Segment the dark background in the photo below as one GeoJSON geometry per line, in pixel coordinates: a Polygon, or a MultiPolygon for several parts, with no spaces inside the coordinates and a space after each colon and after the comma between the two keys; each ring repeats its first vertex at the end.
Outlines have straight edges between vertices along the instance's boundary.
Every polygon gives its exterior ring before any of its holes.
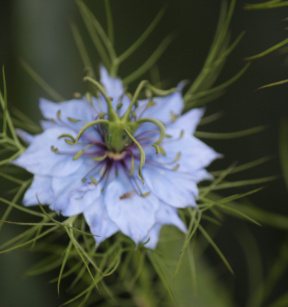
{"type": "MultiPolygon", "coordinates": [[[[74,92],[84,92],[85,88],[82,79],[85,73],[71,33],[69,24],[71,20],[81,23],[75,3],[71,0],[18,0],[6,1],[0,0],[0,64],[5,66],[8,87],[9,103],[16,106],[37,122],[41,116],[38,109],[38,97],[50,98],[27,74],[18,61],[20,57],[28,62],[37,72],[46,81],[65,98],[70,99],[74,92]]],[[[246,74],[228,89],[225,95],[208,105],[207,114],[222,111],[223,115],[219,120],[207,126],[206,130],[212,132],[230,132],[267,124],[267,129],[263,132],[250,136],[234,140],[206,141],[219,152],[224,154],[225,159],[213,168],[228,166],[235,161],[244,163],[269,155],[275,156],[272,160],[238,177],[240,179],[282,174],[278,154],[280,121],[288,116],[287,85],[255,91],[260,86],[287,78],[288,70],[286,64],[288,55],[274,52],[265,57],[254,61],[246,74]]],[[[170,88],[183,79],[193,80],[201,69],[210,46],[216,26],[221,2],[213,0],[189,1],[151,0],[147,1],[115,0],[111,2],[115,28],[116,50],[120,53],[126,48],[141,34],[163,5],[167,5],[167,11],[159,25],[142,47],[120,68],[119,77],[125,77],[143,62],[167,34],[176,32],[176,38],[157,64],[160,74],[170,88]]],[[[223,82],[238,72],[245,63],[244,58],[259,53],[286,38],[287,34],[284,29],[287,25],[288,8],[260,11],[243,11],[244,1],[238,1],[231,25],[231,40],[235,39],[242,31],[247,32],[239,45],[230,57],[217,83],[223,82]]],[[[58,306],[56,286],[47,284],[48,277],[23,279],[21,276],[37,256],[17,251],[0,257],[1,274],[0,279],[0,306],[58,306]]],[[[217,237],[217,242],[235,270],[235,278],[226,273],[222,277],[223,283],[231,284],[232,279],[235,305],[244,306],[248,301],[247,278],[247,266],[244,253],[236,234],[243,228],[243,223],[227,217],[217,237]]],[[[253,226],[246,223],[245,227],[252,231],[256,246],[263,261],[264,276],[275,259],[286,237],[286,231],[266,226],[262,227],[253,226]]],[[[281,178],[268,184],[267,188],[255,195],[249,199],[260,208],[288,216],[288,197],[284,182],[281,178]]],[[[106,24],[103,1],[86,1],[101,23],[106,24]]],[[[271,299],[286,292],[287,278],[280,281],[271,299]]],[[[212,263],[220,262],[209,249],[207,255],[212,263]]],[[[91,49],[90,53],[96,66],[100,61],[98,55],[91,49]]],[[[82,26],[84,37],[88,43],[89,39],[82,26]]]]}

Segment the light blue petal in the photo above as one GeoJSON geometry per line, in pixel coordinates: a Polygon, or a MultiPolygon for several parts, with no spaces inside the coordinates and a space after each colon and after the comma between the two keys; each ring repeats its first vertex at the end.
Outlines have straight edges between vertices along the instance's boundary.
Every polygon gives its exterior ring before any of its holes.
{"type": "MultiPolygon", "coordinates": [[[[115,110],[117,110],[119,116],[122,117],[129,106],[130,104],[130,100],[127,95],[123,95],[123,94],[118,96],[116,95],[113,96],[113,97],[110,95],[108,96],[113,98],[112,102],[112,105],[115,110]],[[117,106],[121,104],[122,105],[120,109],[117,109],[117,106]]],[[[103,95],[101,94],[99,98],[97,97],[92,97],[92,102],[95,109],[99,113],[103,113],[107,115],[103,117],[105,119],[109,118],[107,116],[108,109],[106,100],[105,100],[103,95]]]]}
{"type": "Polygon", "coordinates": [[[57,176],[64,177],[73,173],[81,167],[83,163],[83,159],[72,160],[75,153],[83,147],[82,145],[69,145],[62,139],[57,138],[62,134],[68,133],[75,137],[75,133],[66,128],[58,127],[51,129],[47,129],[41,134],[35,136],[32,142],[25,152],[12,163],[24,168],[30,172],[35,174],[47,176],[57,176]],[[58,148],[60,153],[57,154],[51,150],[51,146],[58,148]]]}
{"type": "Polygon", "coordinates": [[[51,121],[44,120],[40,120],[40,124],[44,131],[45,130],[50,128],[54,128],[58,126],[59,125],[51,121]]]}
{"type": "MultiPolygon", "coordinates": [[[[157,119],[161,121],[165,124],[171,123],[172,122],[172,118],[171,113],[172,113],[177,116],[179,116],[184,106],[184,104],[181,93],[179,92],[175,92],[165,97],[159,97],[153,98],[153,100],[156,104],[154,106],[150,107],[143,113],[142,118],[152,118],[157,119]]],[[[142,113],[143,107],[149,102],[149,98],[145,100],[140,100],[139,103],[140,106],[136,112],[138,116],[142,113]]]]}
{"type": "Polygon", "coordinates": [[[146,197],[139,196],[132,188],[127,179],[127,183],[123,180],[118,178],[109,184],[105,191],[105,202],[108,214],[110,218],[124,234],[128,236],[137,243],[141,242],[155,223],[155,216],[159,206],[159,202],[155,196],[151,194],[146,197]]]}
{"type": "MultiPolygon", "coordinates": [[[[46,129],[56,127],[58,126],[67,127],[77,132],[87,123],[92,121],[96,119],[97,113],[95,109],[89,104],[85,97],[82,99],[76,99],[64,102],[56,103],[51,102],[45,99],[41,98],[39,102],[39,106],[43,115],[47,119],[52,119],[54,122],[42,121],[41,124],[42,128],[46,129]],[[68,118],[79,120],[79,122],[73,122],[68,118]],[[60,121],[57,115],[60,110],[60,121]]],[[[102,140],[98,132],[94,128],[90,128],[83,133],[83,137],[91,141],[97,141],[102,140]]]]}
{"type": "Polygon", "coordinates": [[[205,110],[202,108],[200,109],[193,109],[189,111],[183,115],[179,116],[177,120],[169,125],[169,128],[176,129],[184,130],[185,132],[189,134],[194,133],[195,130],[200,120],[203,115],[205,110]]]}
{"type": "Polygon", "coordinates": [[[115,103],[124,92],[124,90],[121,79],[112,77],[108,74],[108,72],[104,66],[102,65],[100,65],[100,81],[101,83],[104,87],[108,96],[113,98],[113,103],[117,104],[115,103]]]}
{"type": "MultiPolygon", "coordinates": [[[[112,104],[115,110],[116,110],[118,105],[122,104],[122,107],[117,111],[119,116],[122,117],[129,106],[130,104],[130,100],[126,94],[124,94],[124,90],[121,79],[112,77],[109,75],[106,69],[102,64],[100,67],[100,74],[101,76],[100,81],[103,85],[105,89],[108,96],[112,98],[112,104]]],[[[98,103],[97,101],[96,105],[94,100],[94,105],[99,108],[99,105],[102,110],[104,111],[101,112],[107,113],[108,110],[106,101],[102,95],[100,95],[100,99],[98,99],[98,103]]]]}
{"type": "Polygon", "coordinates": [[[171,135],[174,137],[171,139],[165,139],[162,144],[163,147],[166,153],[166,156],[160,155],[156,156],[155,159],[156,160],[163,163],[171,162],[176,156],[180,151],[182,153],[178,162],[180,166],[178,170],[184,172],[188,172],[193,175],[193,172],[207,166],[214,160],[223,156],[216,152],[210,147],[198,139],[188,133],[184,133],[184,137],[179,138],[182,130],[166,128],[166,133],[171,135]]]}
{"type": "Polygon", "coordinates": [[[161,168],[152,167],[144,166],[142,171],[144,180],[147,185],[153,193],[157,197],[164,202],[174,207],[179,208],[183,208],[189,206],[196,206],[195,198],[199,197],[198,196],[198,189],[196,184],[189,175],[180,173],[176,171],[172,171],[161,168]]]}
{"type": "Polygon", "coordinates": [[[34,137],[34,136],[26,132],[21,129],[15,129],[16,133],[25,143],[29,144],[33,141],[34,137]]]}
{"type": "Polygon", "coordinates": [[[204,180],[212,180],[213,178],[213,177],[209,172],[204,169],[199,169],[201,170],[194,171],[193,174],[193,181],[194,179],[197,183],[204,180]]]}
{"type": "Polygon", "coordinates": [[[186,232],[187,230],[186,226],[185,225],[178,215],[177,210],[176,208],[170,206],[163,203],[161,203],[156,215],[156,223],[159,223],[163,225],[173,225],[180,229],[182,232],[186,232]]]}
{"type": "Polygon", "coordinates": [[[28,190],[26,192],[24,196],[23,202],[25,206],[36,205],[37,205],[39,201],[41,204],[51,204],[54,198],[54,194],[51,186],[51,182],[52,178],[49,176],[41,176],[35,175],[32,183],[28,190]]]}
{"type": "Polygon", "coordinates": [[[159,240],[160,231],[162,227],[162,224],[158,224],[157,222],[151,229],[148,234],[142,241],[142,243],[148,242],[145,245],[145,247],[152,249],[155,249],[159,240]],[[149,242],[148,240],[149,238],[149,242]]]}
{"type": "Polygon", "coordinates": [[[73,123],[67,119],[70,117],[71,118],[88,122],[94,120],[97,115],[96,113],[87,101],[83,99],[75,99],[68,101],[57,103],[52,102],[42,98],[39,101],[39,106],[41,111],[43,115],[46,119],[52,119],[58,123],[61,123],[57,116],[58,111],[60,111],[60,115],[61,121],[70,126],[73,127],[83,126],[83,123],[73,123]]]}
{"type": "Polygon", "coordinates": [[[95,235],[95,239],[98,246],[101,242],[108,238],[118,231],[119,229],[115,224],[109,217],[105,206],[103,193],[99,198],[92,203],[84,212],[85,219],[90,228],[92,234],[95,235]]]}
{"type": "MultiPolygon", "coordinates": [[[[69,176],[62,178],[58,177],[54,177],[52,181],[52,186],[55,197],[55,199],[50,208],[55,211],[60,212],[65,216],[71,216],[83,212],[94,202],[98,199],[101,193],[102,184],[101,182],[96,185],[91,181],[82,182],[82,178],[91,170],[91,166],[86,163],[82,165],[80,170],[69,176]]],[[[99,181],[99,173],[97,178],[95,174],[91,174],[96,177],[94,178],[99,181]]]]}
{"type": "Polygon", "coordinates": [[[102,113],[107,114],[108,110],[107,104],[103,96],[104,95],[99,95],[99,97],[91,97],[91,102],[92,100],[93,107],[96,111],[98,113],[102,113]]]}
{"type": "Polygon", "coordinates": [[[130,104],[130,100],[127,95],[123,95],[125,96],[121,96],[119,100],[118,98],[118,101],[115,101],[115,105],[114,103],[115,109],[120,102],[122,105],[122,107],[118,110],[118,114],[121,118],[124,115],[130,104]]]}
{"type": "Polygon", "coordinates": [[[144,238],[143,242],[146,242],[149,237],[149,241],[145,246],[152,249],[155,249],[159,239],[159,235],[161,227],[164,225],[173,225],[180,229],[182,232],[186,233],[187,229],[185,225],[181,219],[179,217],[177,213],[177,209],[168,205],[161,203],[156,215],[156,223],[149,232],[147,236],[144,238]]]}

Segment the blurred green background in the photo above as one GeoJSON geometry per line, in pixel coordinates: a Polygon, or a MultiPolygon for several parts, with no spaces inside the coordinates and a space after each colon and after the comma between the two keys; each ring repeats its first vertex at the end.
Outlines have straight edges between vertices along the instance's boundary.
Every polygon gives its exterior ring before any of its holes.
{"type": "MultiPolygon", "coordinates": [[[[81,81],[85,73],[70,28],[70,22],[74,21],[79,24],[87,44],[91,44],[73,0],[13,0],[0,2],[0,64],[5,66],[8,88],[9,104],[14,105],[36,121],[40,119],[38,104],[39,97],[50,98],[28,75],[18,60],[23,59],[45,80],[68,101],[75,92],[85,92],[85,84],[81,81]]],[[[238,175],[237,179],[257,178],[262,176],[281,175],[281,167],[278,155],[280,121],[288,115],[287,93],[288,89],[286,85],[255,91],[260,86],[287,78],[288,74],[287,57],[285,53],[274,52],[265,57],[254,61],[246,74],[228,89],[225,95],[208,105],[206,115],[221,111],[223,117],[207,126],[200,128],[212,132],[230,132],[267,124],[267,129],[261,133],[234,140],[204,140],[219,152],[224,154],[225,159],[214,164],[211,169],[227,167],[234,162],[244,163],[269,155],[274,155],[272,160],[252,170],[238,175]]],[[[142,47],[120,68],[119,75],[125,77],[143,62],[153,51],[164,37],[172,32],[177,33],[174,41],[161,58],[158,64],[160,75],[169,88],[184,79],[193,80],[200,71],[210,46],[217,22],[221,1],[209,0],[194,1],[150,0],[143,1],[123,0],[115,0],[111,2],[115,29],[116,49],[120,53],[133,42],[145,29],[160,9],[167,4],[167,10],[160,24],[142,47]]],[[[258,227],[228,216],[216,237],[216,241],[236,272],[234,277],[226,269],[218,270],[217,283],[221,282],[224,288],[228,289],[233,299],[233,306],[249,306],[249,272],[257,271],[257,264],[263,269],[263,278],[257,274],[255,284],[262,282],[287,238],[287,231],[267,226],[258,227]],[[260,255],[263,262],[248,266],[245,254],[247,249],[253,253],[260,255]]],[[[259,53],[286,38],[287,34],[284,29],[287,25],[288,8],[260,11],[244,11],[243,6],[247,1],[238,1],[231,26],[231,39],[235,38],[244,30],[246,34],[227,62],[218,82],[223,82],[238,72],[244,64],[244,58],[259,53]]],[[[0,255],[0,307],[29,306],[59,306],[56,285],[46,283],[54,274],[28,278],[23,277],[25,271],[39,256],[29,252],[18,251],[5,255],[0,255]]],[[[284,180],[281,178],[268,184],[266,189],[248,198],[260,208],[288,216],[288,196],[284,180]]],[[[106,25],[105,11],[103,1],[86,1],[102,24],[106,25]]],[[[271,301],[287,291],[288,278],[286,274],[277,284],[276,290],[272,291],[271,301]]],[[[219,267],[220,260],[213,250],[209,248],[206,253],[207,260],[212,266],[219,267]]],[[[1,242],[21,229],[5,226],[0,238],[1,242]]],[[[95,64],[99,63],[99,57],[91,47],[90,54],[95,64]]],[[[5,194],[5,185],[1,184],[1,195],[5,194]]],[[[15,215],[9,219],[21,220],[21,216],[15,215]]],[[[0,212],[5,210],[1,203],[0,212]]]]}

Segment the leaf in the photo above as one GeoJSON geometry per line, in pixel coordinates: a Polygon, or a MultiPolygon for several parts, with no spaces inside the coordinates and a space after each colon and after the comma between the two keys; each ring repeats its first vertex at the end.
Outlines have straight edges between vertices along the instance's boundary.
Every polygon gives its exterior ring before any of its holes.
{"type": "Polygon", "coordinates": [[[262,224],[270,226],[281,229],[288,230],[288,217],[283,215],[260,209],[256,207],[251,204],[247,205],[248,204],[238,204],[234,203],[230,205],[230,206],[247,215],[254,219],[255,219],[262,224]]]}
{"type": "Polygon", "coordinates": [[[91,76],[94,77],[95,75],[95,73],[93,69],[93,65],[90,59],[84,43],[80,34],[78,27],[73,23],[71,23],[71,28],[73,36],[75,41],[83,63],[85,68],[89,70],[87,71],[90,72],[91,76]]]}
{"type": "Polygon", "coordinates": [[[244,5],[244,9],[249,10],[269,9],[273,8],[277,8],[285,6],[288,6],[288,1],[276,0],[270,0],[272,1],[267,1],[263,3],[253,4],[246,4],[244,5]]]}
{"type": "Polygon", "coordinates": [[[118,57],[118,62],[120,63],[124,61],[125,60],[137,50],[144,42],[151,33],[154,30],[158,23],[161,19],[164,13],[165,9],[162,9],[156,16],[149,26],[148,27],[131,46],[118,57]]]}
{"type": "Polygon", "coordinates": [[[239,35],[237,39],[229,46],[229,27],[233,13],[236,1],[231,1],[228,9],[226,2],[223,2],[221,8],[217,28],[206,60],[199,74],[184,96],[185,107],[184,111],[187,111],[193,107],[197,106],[201,106],[210,101],[213,100],[222,95],[225,89],[242,75],[248,66],[246,66],[237,73],[234,77],[220,85],[213,88],[212,87],[221,72],[228,55],[232,52],[242,38],[243,33],[239,35]]]}
{"type": "Polygon", "coordinates": [[[170,34],[172,35],[167,36],[159,45],[156,49],[151,55],[138,69],[122,80],[123,84],[126,85],[132,82],[138,78],[151,68],[157,61],[161,56],[170,44],[172,41],[174,37],[174,35],[170,34]]]}
{"type": "Polygon", "coordinates": [[[282,168],[282,172],[287,189],[288,187],[288,118],[284,118],[286,119],[282,119],[280,127],[279,140],[279,148],[280,160],[282,168]]]}
{"type": "Polygon", "coordinates": [[[211,245],[222,260],[225,265],[232,274],[234,275],[233,269],[232,268],[228,261],[219,248],[213,240],[201,225],[199,225],[198,228],[202,234],[207,240],[211,245]]]}
{"type": "Polygon", "coordinates": [[[262,89],[271,87],[280,85],[288,83],[288,79],[284,79],[286,80],[283,80],[276,82],[265,85],[258,88],[257,89],[257,90],[261,90],[262,89]]]}
{"type": "Polygon", "coordinates": [[[172,283],[172,279],[171,277],[164,261],[160,257],[160,256],[155,253],[151,252],[152,253],[148,254],[148,257],[152,264],[155,270],[160,278],[168,293],[170,298],[175,305],[175,301],[174,284],[172,283]]]}
{"type": "Polygon", "coordinates": [[[253,60],[264,56],[274,51],[287,44],[288,42],[288,38],[285,39],[279,43],[271,47],[260,53],[253,56],[251,56],[244,59],[251,61],[249,60],[253,60]]]}
{"type": "Polygon", "coordinates": [[[62,96],[57,93],[46,81],[37,74],[27,62],[22,59],[20,59],[20,62],[23,67],[33,80],[48,94],[54,99],[57,101],[61,101],[65,100],[62,96]]]}
{"type": "Polygon", "coordinates": [[[215,133],[196,131],[194,134],[195,136],[199,138],[216,139],[232,139],[247,136],[252,134],[261,132],[267,128],[264,126],[258,126],[256,127],[255,127],[239,131],[227,133],[215,133]]]}

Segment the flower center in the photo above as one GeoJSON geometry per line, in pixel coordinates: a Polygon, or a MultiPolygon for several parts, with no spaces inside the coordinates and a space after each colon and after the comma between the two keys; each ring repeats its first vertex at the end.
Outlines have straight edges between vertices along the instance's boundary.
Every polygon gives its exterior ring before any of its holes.
{"type": "MultiPolygon", "coordinates": [[[[102,138],[101,147],[102,151],[96,153],[98,154],[92,159],[101,163],[103,162],[108,158],[110,162],[117,161],[122,161],[130,153],[129,148],[133,147],[138,149],[139,153],[137,160],[139,161],[138,172],[138,176],[144,184],[144,181],[141,172],[143,166],[145,162],[145,153],[141,145],[134,135],[141,125],[147,123],[153,124],[157,129],[159,134],[157,139],[151,144],[156,150],[157,155],[159,152],[164,153],[161,146],[161,143],[166,136],[165,133],[165,125],[160,121],[153,118],[142,118],[142,112],[138,117],[134,111],[138,106],[137,100],[140,92],[144,87],[149,85],[147,81],[142,81],[137,88],[124,114],[120,117],[118,113],[118,109],[113,107],[112,100],[105,91],[101,84],[95,80],[89,77],[85,77],[85,80],[89,81],[95,85],[107,104],[107,115],[99,113],[95,120],[87,123],[79,130],[76,138],[66,134],[61,135],[57,138],[65,137],[65,142],[71,145],[81,144],[81,137],[85,137],[86,130],[93,127],[99,131],[102,138]],[[103,147],[106,147],[106,151],[103,152],[103,147]]],[[[73,160],[80,158],[84,153],[86,149],[90,148],[91,144],[88,144],[74,155],[73,160]]],[[[131,153],[131,169],[129,174],[133,174],[134,168],[134,155],[131,153]]],[[[154,104],[149,101],[145,108],[146,109],[154,104]]],[[[79,120],[75,119],[75,123],[79,120]]],[[[150,87],[151,90],[155,87],[150,87]]],[[[56,150],[51,149],[56,152],[56,150]]]]}

